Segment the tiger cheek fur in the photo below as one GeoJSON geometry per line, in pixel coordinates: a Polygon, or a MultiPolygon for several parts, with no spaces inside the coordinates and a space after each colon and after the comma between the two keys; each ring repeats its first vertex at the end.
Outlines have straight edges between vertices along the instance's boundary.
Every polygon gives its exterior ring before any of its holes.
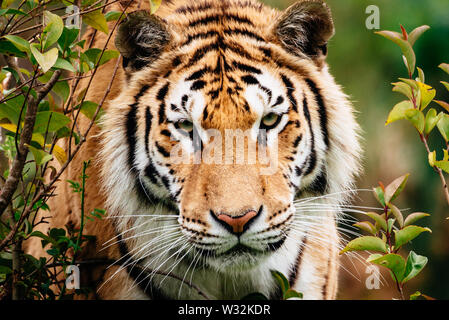
{"type": "MultiPolygon", "coordinates": [[[[120,258],[123,266],[108,269],[98,290],[99,297],[119,299],[202,298],[195,291],[166,274],[172,273],[196,284],[212,299],[238,299],[252,292],[260,292],[271,298],[280,298],[270,270],[278,270],[287,276],[293,288],[303,293],[305,299],[336,299],[338,280],[338,248],[340,240],[337,230],[338,205],[345,202],[359,169],[360,150],[357,125],[351,104],[329,73],[325,62],[327,42],[334,32],[329,8],[321,1],[299,1],[283,12],[269,8],[254,0],[209,0],[193,1],[165,0],[155,16],[141,10],[128,15],[117,32],[115,43],[123,58],[123,70],[115,84],[120,94],[108,102],[100,140],[92,149],[101,150],[93,155],[101,169],[96,187],[105,195],[104,207],[108,210],[115,231],[107,245],[110,258],[120,258]],[[244,141],[257,141],[262,128],[267,133],[264,141],[270,163],[215,163],[195,162],[196,156],[211,147],[210,133],[215,132],[224,138],[228,129],[248,133],[244,141]],[[173,154],[181,150],[185,152],[184,161],[173,161],[173,154]],[[273,163],[275,170],[267,174],[260,174],[273,163]],[[320,204],[327,210],[313,210],[320,204]]],[[[219,142],[223,151],[236,149],[219,142]]],[[[104,68],[99,71],[107,77],[112,71],[104,68]]],[[[105,247],[99,242],[98,251],[105,247]]],[[[131,5],[130,13],[138,6],[131,5]]],[[[244,153],[250,149],[245,143],[244,153]]],[[[106,236],[97,230],[103,240],[106,236]]]]}

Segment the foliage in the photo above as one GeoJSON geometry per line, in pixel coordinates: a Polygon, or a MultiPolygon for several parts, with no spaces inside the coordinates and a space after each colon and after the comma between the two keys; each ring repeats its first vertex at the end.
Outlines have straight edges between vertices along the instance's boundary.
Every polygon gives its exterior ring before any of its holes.
{"type": "MultiPolygon", "coordinates": [[[[401,119],[406,119],[414,126],[428,154],[428,160],[429,164],[436,172],[440,177],[448,205],[449,203],[449,192],[443,172],[449,173],[449,103],[441,100],[436,100],[436,89],[425,83],[425,75],[423,70],[416,66],[416,57],[413,48],[413,46],[420,36],[431,27],[425,25],[417,28],[408,34],[404,27],[401,26],[401,33],[390,31],[380,31],[376,33],[396,43],[401,49],[403,56],[403,60],[408,72],[408,78],[399,78],[398,82],[393,83],[393,91],[402,94],[406,99],[396,104],[390,112],[386,121],[386,125],[401,119]],[[431,151],[428,143],[429,135],[436,127],[445,143],[445,148],[442,150],[443,156],[442,160],[437,160],[437,155],[436,151],[431,151]],[[438,112],[435,108],[429,108],[425,113],[425,109],[433,102],[441,107],[442,111],[438,112]],[[418,76],[414,80],[415,68],[418,72],[418,76]]],[[[438,66],[449,75],[449,64],[443,63],[438,66]]],[[[441,80],[441,84],[449,91],[449,83],[441,80]]]]}
{"type": "MultiPolygon", "coordinates": [[[[386,125],[402,119],[408,120],[414,127],[426,149],[429,163],[440,176],[447,202],[449,203],[449,194],[443,171],[449,173],[448,139],[449,127],[449,104],[443,101],[435,100],[436,90],[425,83],[424,71],[416,66],[416,57],[413,47],[415,43],[430,27],[424,25],[413,30],[409,35],[401,25],[401,33],[390,31],[380,31],[376,33],[390,40],[399,46],[403,55],[403,61],[408,71],[408,78],[399,78],[398,82],[393,83],[393,91],[402,94],[406,99],[396,104],[390,112],[386,121],[386,125]],[[429,135],[436,126],[447,147],[443,151],[443,160],[436,161],[436,152],[429,149],[428,142],[429,135]],[[430,108],[424,115],[424,111],[432,101],[441,106],[444,110],[438,113],[435,108],[430,108]],[[413,79],[416,69],[419,77],[413,79]]],[[[428,261],[427,257],[419,255],[410,250],[405,260],[398,250],[424,232],[431,232],[430,228],[413,225],[419,220],[430,214],[419,212],[411,213],[404,219],[401,210],[396,207],[393,202],[405,187],[409,174],[393,180],[386,188],[381,182],[373,191],[376,198],[383,208],[383,214],[372,212],[365,213],[372,221],[366,221],[355,223],[357,227],[371,235],[359,237],[349,242],[340,254],[353,250],[361,251],[366,250],[375,252],[368,257],[367,262],[388,268],[402,299],[404,299],[403,287],[405,283],[416,277],[426,265],[428,261]]],[[[429,299],[431,298],[417,291],[409,297],[413,300],[422,297],[429,299]]],[[[440,68],[449,74],[449,65],[441,63],[440,68]]],[[[449,90],[448,82],[440,82],[449,90]]]]}
{"type": "MultiPolygon", "coordinates": [[[[80,230],[50,229],[47,234],[36,230],[37,226],[48,223],[44,213],[50,210],[47,201],[55,194],[55,185],[87,139],[91,129],[102,115],[102,106],[108,95],[118,67],[118,51],[106,49],[112,33],[125,14],[126,6],[121,12],[105,10],[110,3],[103,1],[84,0],[79,2],[79,24],[74,23],[73,15],[63,13],[70,12],[71,1],[32,1],[10,0],[1,2],[0,15],[0,53],[7,64],[0,69],[0,96],[1,156],[7,163],[0,171],[0,299],[44,299],[67,298],[61,274],[67,265],[75,262],[75,256],[89,238],[82,234],[84,223],[84,212],[80,230]],[[101,101],[89,101],[86,97],[98,67],[115,61],[114,73],[101,101]],[[23,242],[33,237],[40,237],[49,257],[36,258],[23,252],[23,242]],[[93,44],[97,32],[103,32],[109,36],[103,48],[95,48],[93,44]],[[90,39],[82,39],[81,29],[84,24],[96,29],[90,39]],[[82,129],[77,125],[81,114],[89,119],[89,125],[82,129]],[[68,140],[68,149],[62,148],[59,143],[63,139],[68,140]],[[80,91],[78,87],[82,79],[88,83],[80,91]]],[[[83,172],[82,183],[69,181],[74,192],[79,194],[82,202],[84,198],[84,182],[87,177],[83,172]]],[[[86,220],[103,217],[104,211],[100,209],[96,209],[86,216],[86,220]]]]}
{"type": "Polygon", "coordinates": [[[430,228],[413,225],[416,222],[430,214],[419,212],[411,213],[404,218],[401,210],[396,207],[393,202],[403,190],[409,177],[409,173],[396,179],[385,187],[381,182],[378,187],[373,189],[374,196],[383,209],[383,213],[368,212],[364,214],[371,220],[356,223],[353,225],[370,234],[369,236],[362,236],[350,241],[340,253],[341,254],[351,251],[363,251],[365,250],[377,252],[370,255],[366,261],[389,269],[392,278],[395,282],[402,299],[404,298],[403,291],[404,284],[415,277],[420,273],[427,263],[428,259],[415,253],[411,250],[405,260],[399,253],[400,249],[408,243],[424,232],[431,232],[430,228]]]}
{"type": "MultiPolygon", "coordinates": [[[[278,285],[280,290],[281,295],[280,300],[297,300],[303,298],[303,294],[292,289],[288,280],[282,273],[278,271],[272,270],[271,272],[272,276],[278,285]]],[[[269,300],[266,296],[259,292],[255,292],[248,295],[242,298],[242,300],[269,300]]]]}

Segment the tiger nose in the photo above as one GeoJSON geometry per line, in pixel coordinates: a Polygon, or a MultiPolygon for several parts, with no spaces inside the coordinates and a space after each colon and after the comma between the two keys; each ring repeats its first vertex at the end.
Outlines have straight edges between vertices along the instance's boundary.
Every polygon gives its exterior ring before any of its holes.
{"type": "MultiPolygon", "coordinates": [[[[258,214],[255,210],[250,210],[240,216],[234,217],[236,216],[231,216],[225,213],[222,213],[216,216],[217,221],[222,225],[228,230],[233,233],[238,235],[244,232],[248,228],[250,223],[258,214]]],[[[215,217],[215,213],[211,212],[214,217],[215,217]]]]}

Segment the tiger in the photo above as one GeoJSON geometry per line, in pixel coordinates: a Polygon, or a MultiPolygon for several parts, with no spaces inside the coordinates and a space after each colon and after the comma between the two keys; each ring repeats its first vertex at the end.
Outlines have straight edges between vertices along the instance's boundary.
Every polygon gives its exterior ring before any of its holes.
{"type": "MultiPolygon", "coordinates": [[[[126,9],[127,15],[114,32],[113,41],[107,42],[107,35],[88,30],[85,37],[96,46],[120,51],[120,64],[114,75],[115,60],[100,67],[86,95],[86,100],[100,101],[111,78],[115,75],[101,120],[58,183],[56,195],[50,199],[51,219],[47,228],[58,226],[76,228],[80,226],[80,198],[70,190],[66,180],[78,180],[84,159],[94,159],[88,171],[85,199],[86,210],[105,208],[108,216],[85,223],[84,232],[96,238],[83,249],[81,258],[114,261],[107,265],[81,264],[81,282],[93,284],[90,299],[239,299],[257,292],[270,299],[282,299],[282,293],[272,271],[285,275],[291,289],[301,293],[304,299],[337,299],[341,237],[338,231],[338,218],[341,214],[340,205],[348,202],[361,166],[360,130],[352,103],[331,75],[326,60],[328,42],[334,34],[334,24],[329,6],[322,0],[300,0],[281,12],[255,0],[164,0],[154,15],[146,1],[121,1],[110,6],[111,10],[126,9]],[[238,161],[237,156],[224,159],[237,153],[238,139],[234,132],[244,132],[240,145],[244,155],[265,150],[265,161],[238,161]],[[231,135],[231,143],[227,144],[220,137],[231,135]],[[206,150],[213,161],[205,161],[206,150]],[[248,147],[256,141],[255,150],[248,147]],[[225,145],[224,156],[219,150],[225,145]]],[[[79,128],[86,128],[91,120],[80,116],[79,128]]],[[[80,88],[87,85],[89,79],[81,79],[80,88]]]]}

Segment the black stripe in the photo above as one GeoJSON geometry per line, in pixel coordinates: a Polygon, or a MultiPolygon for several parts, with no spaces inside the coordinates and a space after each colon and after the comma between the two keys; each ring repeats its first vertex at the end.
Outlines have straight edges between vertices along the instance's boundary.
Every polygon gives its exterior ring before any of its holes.
{"type": "Polygon", "coordinates": [[[287,92],[287,96],[291,103],[292,107],[295,112],[298,112],[297,103],[295,97],[294,99],[293,93],[295,89],[293,84],[290,80],[289,78],[282,74],[281,77],[282,80],[286,88],[287,92]]]}
{"type": "Polygon", "coordinates": [[[275,103],[271,106],[272,108],[277,106],[283,103],[284,102],[284,98],[282,96],[278,96],[278,97],[275,103]]]}
{"type": "Polygon", "coordinates": [[[136,170],[134,167],[135,153],[137,140],[136,136],[137,128],[137,109],[138,103],[133,103],[135,104],[130,105],[130,109],[126,117],[126,134],[128,146],[128,163],[132,171],[136,170]]]}
{"type": "Polygon", "coordinates": [[[189,27],[194,27],[202,25],[206,25],[212,23],[212,22],[219,23],[221,19],[226,20],[230,20],[243,24],[247,24],[253,26],[255,26],[253,22],[247,18],[242,17],[237,15],[229,14],[225,14],[221,16],[216,15],[212,15],[208,16],[193,21],[189,23],[189,27]]]}
{"type": "Polygon", "coordinates": [[[153,119],[150,109],[151,108],[147,106],[146,109],[145,117],[146,121],[145,136],[145,149],[148,156],[149,156],[149,138],[151,127],[152,121],[152,117],[153,119]]]}
{"type": "Polygon", "coordinates": [[[205,121],[207,119],[208,115],[207,106],[206,106],[203,111],[203,121],[205,121]]]}
{"type": "Polygon", "coordinates": [[[228,29],[223,32],[228,35],[235,35],[233,34],[243,35],[254,39],[259,41],[264,42],[265,40],[260,36],[250,31],[243,29],[228,29]]]}
{"type": "Polygon", "coordinates": [[[176,67],[182,63],[182,61],[180,57],[178,56],[174,58],[172,62],[172,66],[175,67],[176,67]]]}
{"type": "Polygon", "coordinates": [[[254,56],[252,56],[249,52],[245,50],[243,46],[234,42],[230,43],[227,43],[226,50],[229,50],[249,60],[254,60],[254,56]]]}
{"type": "Polygon", "coordinates": [[[162,146],[156,141],[156,147],[159,152],[160,153],[165,157],[169,157],[170,155],[170,153],[162,146]]]}
{"type": "Polygon", "coordinates": [[[181,46],[185,46],[189,44],[193,41],[197,39],[207,39],[215,36],[219,36],[219,32],[214,30],[212,30],[207,32],[201,33],[197,33],[193,35],[189,35],[188,38],[181,46]]]}
{"type": "Polygon", "coordinates": [[[327,172],[325,168],[323,167],[320,173],[308,187],[307,186],[307,191],[320,195],[324,194],[327,190],[328,183],[327,178],[327,172]]]}
{"type": "Polygon", "coordinates": [[[171,135],[170,131],[169,131],[165,129],[163,129],[160,133],[165,136],[167,137],[171,137],[171,135]]]}
{"type": "Polygon", "coordinates": [[[247,65],[236,61],[235,62],[234,60],[233,65],[235,68],[245,72],[253,73],[257,74],[261,74],[262,72],[261,70],[252,66],[247,65]]]}
{"type": "Polygon", "coordinates": [[[187,96],[189,95],[183,95],[181,101],[181,106],[184,108],[187,102],[189,97],[187,96]]]}
{"type": "Polygon", "coordinates": [[[160,88],[156,96],[156,97],[159,101],[163,101],[165,98],[168,92],[169,84],[170,83],[166,83],[161,89],[160,88]]]}
{"type": "Polygon", "coordinates": [[[306,175],[310,174],[312,172],[316,165],[317,160],[316,158],[315,141],[313,129],[311,121],[311,118],[308,106],[307,98],[304,95],[303,105],[304,115],[307,121],[311,135],[311,152],[307,160],[307,168],[304,173],[306,175]]]}
{"type": "Polygon", "coordinates": [[[159,107],[158,116],[158,123],[161,124],[165,121],[166,116],[165,115],[165,108],[166,106],[164,102],[162,102],[159,107]]]}
{"type": "Polygon", "coordinates": [[[216,42],[215,42],[199,48],[194,52],[192,56],[186,64],[187,67],[189,67],[195,63],[196,63],[202,58],[209,52],[218,50],[219,46],[220,45],[216,42]]]}
{"type": "Polygon", "coordinates": [[[142,95],[146,93],[146,92],[149,88],[149,85],[144,85],[139,91],[137,95],[134,98],[136,103],[140,102],[138,101],[142,95]]]}
{"type": "Polygon", "coordinates": [[[190,75],[190,76],[186,78],[186,81],[190,81],[197,80],[202,77],[203,77],[204,74],[210,71],[210,68],[208,67],[206,67],[196,71],[190,75]]]}
{"type": "Polygon", "coordinates": [[[212,90],[207,93],[211,98],[212,99],[216,99],[218,97],[220,90],[221,89],[216,89],[218,90],[212,90]]]}
{"type": "Polygon", "coordinates": [[[244,82],[249,85],[252,85],[259,84],[258,80],[253,76],[249,75],[246,75],[241,78],[243,82],[244,82]]]}
{"type": "Polygon", "coordinates": [[[216,15],[211,15],[213,16],[207,16],[193,21],[189,23],[189,27],[195,27],[201,25],[206,25],[212,22],[216,22],[218,23],[220,21],[220,17],[216,15]]]}
{"type": "Polygon", "coordinates": [[[295,140],[293,144],[293,147],[296,148],[297,148],[302,139],[302,134],[300,134],[295,140]]]}
{"type": "Polygon", "coordinates": [[[320,118],[320,124],[323,137],[326,147],[327,149],[329,145],[329,138],[327,125],[328,119],[327,121],[327,116],[326,109],[323,98],[320,91],[313,80],[309,79],[307,79],[305,80],[309,87],[312,92],[314,93],[317,104],[318,102],[318,107],[319,107],[318,111],[320,118]]]}
{"type": "Polygon", "coordinates": [[[206,85],[206,82],[201,80],[196,80],[198,81],[195,81],[192,85],[190,89],[193,91],[200,90],[206,85]]]}
{"type": "Polygon", "coordinates": [[[157,179],[158,175],[157,171],[152,162],[150,158],[150,160],[149,163],[145,169],[145,174],[150,180],[153,184],[158,185],[159,183],[157,179]]]}
{"type": "Polygon", "coordinates": [[[290,286],[294,286],[295,282],[297,281],[299,269],[300,269],[301,264],[304,251],[307,244],[307,237],[305,234],[302,239],[300,250],[298,254],[292,269],[288,277],[288,279],[290,286]]]}

